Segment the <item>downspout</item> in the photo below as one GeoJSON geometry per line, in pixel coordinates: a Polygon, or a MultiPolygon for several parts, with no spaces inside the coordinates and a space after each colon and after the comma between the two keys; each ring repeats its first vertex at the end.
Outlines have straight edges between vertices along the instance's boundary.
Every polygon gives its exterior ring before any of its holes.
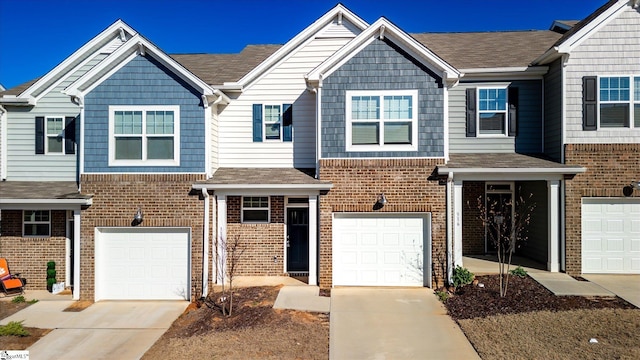
{"type": "Polygon", "coordinates": [[[452,284],[452,274],[453,270],[452,268],[453,248],[452,233],[453,229],[452,204],[452,192],[453,176],[453,172],[449,172],[448,174],[446,186],[446,202],[447,200],[446,209],[446,217],[447,231],[446,242],[447,262],[446,266],[447,276],[447,280],[448,284],[452,284]]]}
{"type": "Polygon", "coordinates": [[[7,109],[0,105],[0,181],[6,180],[7,176],[7,132],[7,128],[8,114],[7,109]]]}
{"type": "Polygon", "coordinates": [[[202,188],[202,193],[204,200],[204,219],[203,240],[203,257],[202,284],[203,284],[202,291],[202,298],[206,298],[208,294],[209,290],[208,284],[209,280],[208,274],[209,268],[208,269],[209,255],[208,251],[210,242],[209,235],[210,226],[209,219],[210,206],[209,199],[209,194],[207,188],[202,188]]]}

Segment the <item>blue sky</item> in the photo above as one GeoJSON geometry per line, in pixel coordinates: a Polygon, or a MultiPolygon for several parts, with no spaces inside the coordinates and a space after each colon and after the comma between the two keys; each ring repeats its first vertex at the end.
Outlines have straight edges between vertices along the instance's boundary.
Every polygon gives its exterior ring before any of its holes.
{"type": "MultiPolygon", "coordinates": [[[[331,0],[148,0],[0,0],[0,83],[9,88],[43,75],[104,29],[120,18],[168,53],[237,53],[247,44],[283,44],[334,6],[339,1],[331,0]]],[[[607,1],[603,0],[397,0],[386,1],[366,0],[342,0],[345,6],[370,24],[383,15],[407,32],[451,32],[547,29],[553,20],[581,20],[607,1]]]]}

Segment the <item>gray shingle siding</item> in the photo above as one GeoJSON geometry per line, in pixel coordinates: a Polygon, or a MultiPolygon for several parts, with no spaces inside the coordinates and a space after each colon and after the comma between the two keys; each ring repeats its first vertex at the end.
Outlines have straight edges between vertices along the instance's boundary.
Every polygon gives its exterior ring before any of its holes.
{"type": "Polygon", "coordinates": [[[138,56],[90,92],[85,98],[85,132],[83,137],[85,141],[85,172],[158,172],[167,173],[176,172],[183,173],[188,172],[201,173],[205,171],[205,126],[204,111],[199,93],[152,58],[138,56]],[[164,167],[108,166],[109,122],[109,105],[180,105],[180,166],[172,167],[164,167]]]}
{"type": "Polygon", "coordinates": [[[548,72],[545,77],[544,90],[545,97],[544,102],[544,153],[556,161],[561,161],[562,143],[562,70],[561,58],[550,64],[548,72]]]}
{"type": "Polygon", "coordinates": [[[375,158],[394,157],[444,157],[444,131],[443,90],[440,78],[383,40],[375,40],[323,81],[321,110],[322,114],[321,143],[321,153],[323,158],[360,158],[371,157],[375,158]],[[368,152],[347,152],[345,140],[345,92],[349,90],[414,90],[419,89],[418,130],[418,151],[368,152]]]}

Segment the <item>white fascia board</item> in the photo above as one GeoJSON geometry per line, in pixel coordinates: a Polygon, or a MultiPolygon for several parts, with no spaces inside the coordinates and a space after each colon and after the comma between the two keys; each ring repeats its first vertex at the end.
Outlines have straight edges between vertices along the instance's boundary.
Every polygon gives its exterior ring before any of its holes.
{"type": "Polygon", "coordinates": [[[628,0],[618,0],[617,4],[611,6],[604,12],[568,38],[558,46],[558,53],[569,53],[592,35],[598,31],[621,13],[630,3],[628,0]]]}
{"type": "Polygon", "coordinates": [[[101,76],[105,70],[111,68],[106,74],[110,76],[114,73],[113,69],[120,69],[138,55],[140,47],[144,48],[144,56],[151,56],[168,68],[172,70],[183,80],[200,90],[203,95],[213,95],[213,89],[208,85],[166,54],[145,38],[138,33],[125,44],[112,53],[99,64],[90,70],[64,90],[66,95],[82,97],[92,89],[107,78],[109,76],[101,76]]]}
{"type": "Polygon", "coordinates": [[[467,78],[492,77],[501,77],[505,76],[512,77],[541,77],[548,72],[548,66],[528,66],[524,67],[510,67],[488,68],[478,68],[460,69],[460,72],[465,73],[465,81],[467,78]]]}
{"type": "Polygon", "coordinates": [[[384,18],[378,20],[305,76],[308,82],[312,84],[317,82],[321,83],[322,78],[326,78],[328,76],[375,39],[382,33],[385,38],[389,38],[404,51],[419,60],[428,67],[443,76],[443,80],[457,80],[462,76],[461,71],[455,68],[406,33],[384,18]]]}
{"type": "Polygon", "coordinates": [[[29,96],[34,92],[46,84],[57,74],[61,72],[68,72],[72,70],[68,68],[80,58],[93,49],[98,44],[106,39],[124,31],[134,36],[138,33],[123,21],[119,19],[76,51],[53,69],[20,94],[20,96],[29,96]]]}
{"type": "Polygon", "coordinates": [[[551,168],[456,168],[438,167],[438,175],[447,175],[452,172],[454,175],[461,174],[489,174],[496,173],[502,176],[509,174],[577,174],[586,172],[586,168],[582,167],[551,168]]]}
{"type": "Polygon", "coordinates": [[[11,209],[30,209],[34,208],[47,209],[70,209],[74,207],[88,206],[92,205],[92,199],[0,199],[0,209],[6,210],[11,209]]]}
{"type": "Polygon", "coordinates": [[[305,29],[290,40],[283,46],[265,60],[259,65],[248,73],[235,83],[228,83],[228,85],[239,86],[245,86],[275,65],[283,58],[289,55],[295,49],[308,40],[340,14],[341,14],[343,21],[346,20],[352,23],[357,27],[362,30],[366,29],[370,25],[341,4],[338,4],[305,29]]]}
{"type": "Polygon", "coordinates": [[[290,191],[296,192],[300,190],[307,191],[325,191],[330,190],[333,186],[333,184],[193,184],[192,188],[196,190],[207,189],[217,191],[239,191],[243,193],[247,191],[265,191],[272,192],[276,191],[285,194],[289,194],[290,191]]]}
{"type": "Polygon", "coordinates": [[[18,97],[14,95],[5,95],[0,98],[0,105],[21,106],[35,106],[37,102],[35,98],[31,96],[18,97]]]}

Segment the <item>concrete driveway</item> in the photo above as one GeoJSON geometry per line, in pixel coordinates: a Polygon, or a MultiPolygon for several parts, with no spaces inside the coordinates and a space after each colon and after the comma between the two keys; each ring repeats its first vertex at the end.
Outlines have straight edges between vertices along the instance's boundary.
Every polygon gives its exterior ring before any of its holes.
{"type": "Polygon", "coordinates": [[[347,359],[479,359],[477,354],[456,323],[447,315],[444,307],[437,299],[432,290],[421,288],[412,289],[406,288],[360,288],[346,287],[332,289],[331,298],[330,339],[330,359],[340,360],[347,359]]]}
{"type": "Polygon", "coordinates": [[[139,359],[159,338],[170,326],[177,317],[184,312],[189,303],[185,301],[108,301],[98,302],[79,312],[63,312],[73,301],[66,300],[62,301],[40,301],[1,321],[0,324],[5,324],[11,321],[24,321],[23,326],[51,329],[55,329],[29,348],[30,360],[46,359],[139,359]]]}
{"type": "Polygon", "coordinates": [[[639,308],[640,308],[640,275],[634,274],[635,275],[617,274],[582,274],[581,276],[587,280],[598,285],[603,288],[615,294],[619,297],[639,308]]]}

